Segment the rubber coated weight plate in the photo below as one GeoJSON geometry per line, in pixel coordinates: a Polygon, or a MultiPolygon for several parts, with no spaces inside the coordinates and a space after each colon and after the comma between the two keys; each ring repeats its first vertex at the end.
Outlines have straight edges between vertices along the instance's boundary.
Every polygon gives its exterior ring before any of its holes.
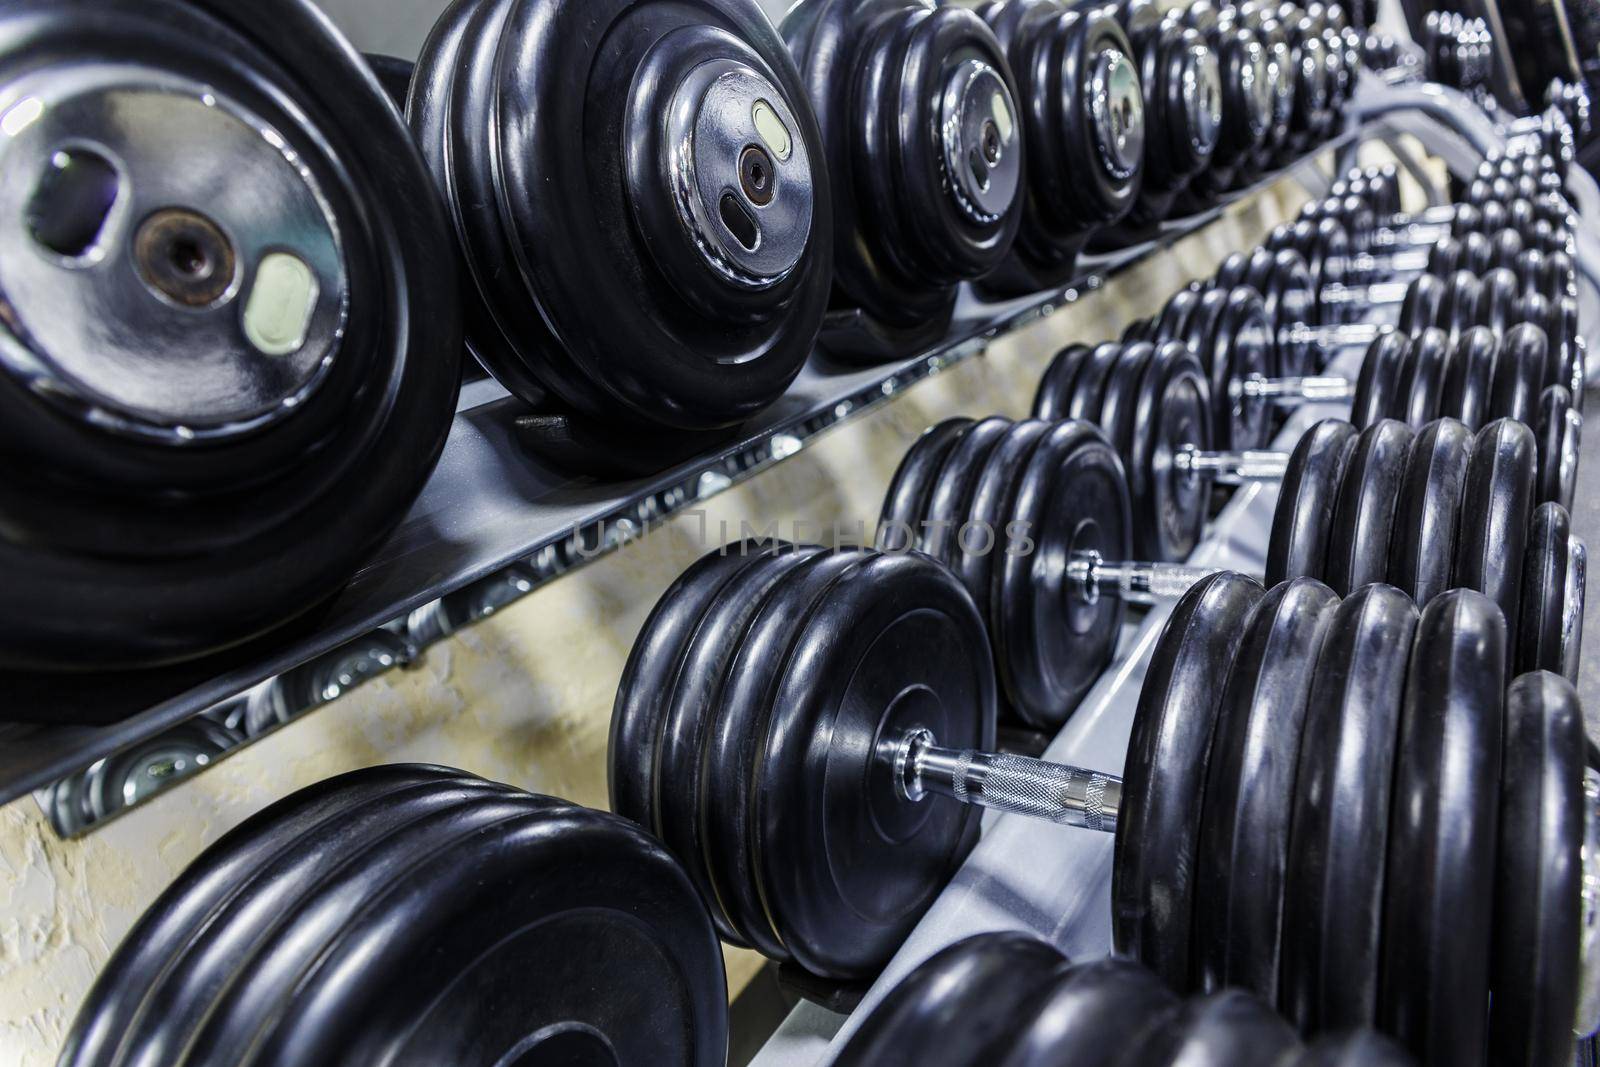
{"type": "Polygon", "coordinates": [[[974,497],[991,453],[1003,443],[1016,424],[1005,418],[991,417],[971,425],[947,455],[929,495],[927,507],[921,518],[918,547],[957,572],[983,611],[989,596],[987,584],[962,570],[961,533],[971,519],[974,497]]]}
{"type": "Polygon", "coordinates": [[[737,424],[766,407],[792,383],[817,337],[831,285],[833,219],[820,134],[793,63],[768,19],[752,0],[715,0],[687,5],[661,0],[456,0],[422,51],[408,113],[437,183],[453,202],[458,242],[486,311],[475,322],[497,335],[473,346],[509,388],[531,400],[547,389],[566,407],[601,421],[686,430],[707,430],[737,424]]]}
{"type": "Polygon", "coordinates": [[[973,13],[949,8],[933,11],[916,0],[880,0],[866,5],[847,0],[807,0],[790,8],[780,28],[820,122],[833,205],[836,307],[864,309],[890,351],[908,353],[942,334],[955,305],[957,282],[982,276],[998,265],[1009,251],[1022,216],[1025,169],[1015,86],[995,35],[973,13]]]}
{"type": "Polygon", "coordinates": [[[1200,582],[1178,601],[1153,651],[1139,698],[1127,755],[1112,884],[1112,924],[1116,950],[1146,964],[1173,989],[1193,989],[1194,973],[1190,944],[1194,910],[1193,897],[1202,805],[1211,743],[1226,675],[1251,612],[1265,594],[1258,583],[1225,571],[1200,582]]]}
{"type": "Polygon", "coordinates": [[[1500,805],[1489,1033],[1491,1063],[1513,1067],[1572,1063],[1574,1048],[1573,1021],[1577,1015],[1580,960],[1582,853],[1585,823],[1583,784],[1586,739],[1579,697],[1567,680],[1545,671],[1513,680],[1506,698],[1505,742],[1500,805]]]}
{"type": "Polygon", "coordinates": [[[1121,596],[1086,596],[1065,574],[1063,564],[1081,553],[1094,552],[1107,561],[1131,556],[1130,505],[1121,465],[1113,447],[1088,423],[1053,424],[1019,463],[996,451],[985,479],[1008,483],[988,554],[991,560],[990,630],[1006,703],[1031,725],[1045,729],[1063,724],[1113,659],[1125,611],[1121,596]],[[1019,551],[1012,546],[1019,532],[1031,543],[1031,551],[1019,551]]]}
{"type": "Polygon", "coordinates": [[[1570,510],[1575,488],[1576,469],[1578,465],[1582,418],[1572,407],[1572,394],[1565,386],[1555,385],[1546,388],[1541,394],[1535,427],[1537,433],[1539,460],[1537,499],[1542,502],[1556,502],[1570,510]]]}
{"type": "Polygon", "coordinates": [[[1252,996],[1239,990],[1227,990],[1188,1001],[1143,1040],[1130,1048],[1117,1067],[1274,1067],[1299,1044],[1293,1030],[1275,1013],[1252,996]]]}
{"type": "Polygon", "coordinates": [[[1415,1061],[1402,1049],[1388,1038],[1371,1031],[1360,1031],[1356,1033],[1325,1035],[1312,1042],[1298,1057],[1288,1061],[1286,1067],[1413,1067],[1415,1061]]]}
{"type": "Polygon", "coordinates": [[[1265,578],[1269,588],[1294,577],[1323,577],[1329,536],[1345,467],[1355,446],[1357,431],[1351,424],[1336,420],[1323,420],[1312,427],[1295,445],[1282,481],[1269,542],[1265,578]]]}
{"type": "Polygon", "coordinates": [[[1187,322],[1199,305],[1202,295],[1191,290],[1183,289],[1170,298],[1157,318],[1151,340],[1159,342],[1183,340],[1186,336],[1187,322]]]}
{"type": "Polygon", "coordinates": [[[1560,674],[1562,669],[1564,625],[1568,608],[1567,593],[1571,523],[1567,511],[1559,504],[1543,503],[1535,510],[1529,530],[1523,570],[1521,612],[1516,632],[1517,646],[1514,662],[1517,673],[1545,670],[1560,674]]]}
{"type": "Polygon", "coordinates": [[[454,284],[443,220],[414,146],[361,56],[304,0],[241,6],[202,0],[102,3],[25,0],[5,8],[0,74],[12,95],[43,110],[8,136],[0,160],[8,357],[0,362],[0,446],[16,467],[1,489],[0,668],[31,670],[146,669],[211,653],[264,634],[332,597],[408,510],[436,462],[455,411],[461,320],[450,300],[423,316],[454,284]]]}
{"type": "MultiPolygon", "coordinates": [[[[796,624],[840,575],[859,565],[865,552],[814,553],[768,591],[727,670],[722,699],[702,757],[704,804],[702,835],[706,861],[726,916],[746,941],[773,959],[791,959],[790,949],[777,927],[778,920],[767,908],[759,860],[754,794],[772,693],[794,639],[796,624]]],[[[935,816],[935,823],[948,827],[949,815],[935,816]]]]}
{"type": "Polygon", "coordinates": [[[1491,401],[1500,342],[1497,334],[1487,327],[1474,327],[1456,339],[1452,356],[1448,363],[1439,412],[1440,416],[1458,419],[1474,432],[1490,420],[1491,401]]]}
{"type": "Polygon", "coordinates": [[[1408,597],[1392,587],[1376,584],[1358,592],[1339,604],[1329,621],[1313,674],[1295,773],[1291,848],[1284,888],[1282,1009],[1303,1033],[1318,1033],[1373,1024],[1376,1014],[1390,794],[1399,720],[1418,612],[1408,597]]]}
{"type": "Polygon", "coordinates": [[[702,770],[703,757],[726,683],[726,670],[766,592],[794,568],[803,564],[816,550],[799,550],[786,544],[767,545],[757,542],[738,545],[731,551],[751,562],[726,581],[707,605],[692,636],[682,650],[675,684],[665,692],[667,707],[655,756],[655,833],[684,866],[708,906],[724,940],[739,941],[737,931],[721,902],[731,891],[720,888],[704,860],[701,813],[705,810],[702,770]]]}
{"type": "Polygon", "coordinates": [[[1477,433],[1463,491],[1454,584],[1485,593],[1498,604],[1511,627],[1519,618],[1523,555],[1533,510],[1537,463],[1533,433],[1521,423],[1501,418],[1477,433]]]}
{"type": "Polygon", "coordinates": [[[1521,290],[1514,273],[1507,268],[1497,268],[1482,276],[1478,307],[1478,324],[1489,329],[1498,337],[1502,335],[1518,320],[1521,290]]]}
{"type": "Polygon", "coordinates": [[[1226,290],[1248,284],[1250,253],[1243,251],[1236,251],[1229,254],[1218,267],[1212,279],[1212,287],[1226,290]]]}
{"type": "Polygon", "coordinates": [[[749,563],[749,556],[742,552],[708,554],[681,575],[656,603],[625,665],[614,706],[608,750],[609,793],[612,810],[659,835],[656,777],[663,725],[669,710],[670,697],[681,670],[685,648],[700,624],[701,618],[722,587],[749,563]]]}
{"type": "Polygon", "coordinates": [[[1032,420],[1015,423],[996,417],[979,426],[987,430],[989,422],[999,424],[992,445],[961,471],[959,481],[952,473],[951,482],[959,488],[948,496],[952,504],[947,508],[936,506],[945,496],[936,493],[932,524],[941,529],[945,546],[934,558],[944,558],[962,580],[989,626],[993,626],[1001,608],[994,558],[1002,536],[1009,536],[1010,513],[1014,481],[1035,447],[1052,425],[1032,420]]]}
{"type": "Polygon", "coordinates": [[[319,958],[257,1054],[261,1063],[374,1062],[392,1054],[398,1062],[500,1064],[507,1058],[608,1057],[618,1063],[714,1064],[726,1056],[726,1008],[719,949],[690,883],[668,854],[632,824],[602,813],[566,807],[501,824],[492,835],[475,834],[430,857],[347,927],[319,958]],[[415,982],[418,973],[448,977],[448,983],[415,982]]]}
{"type": "Polygon", "coordinates": [[[1259,297],[1253,290],[1243,288],[1229,291],[1214,290],[1203,295],[1200,304],[1186,322],[1185,339],[1199,357],[1209,376],[1214,415],[1213,439],[1220,450],[1248,450],[1264,445],[1270,432],[1270,406],[1259,399],[1246,397],[1237,385],[1254,376],[1266,376],[1273,354],[1273,336],[1259,297]]]}
{"type": "Polygon", "coordinates": [[[1362,362],[1352,403],[1351,423],[1360,430],[1388,416],[1398,403],[1401,383],[1406,373],[1409,361],[1410,342],[1399,333],[1388,333],[1377,338],[1369,347],[1362,362]]]}
{"type": "Polygon", "coordinates": [[[1266,311],[1276,337],[1274,375],[1286,378],[1316,374],[1326,362],[1326,354],[1320,346],[1312,342],[1293,340],[1295,327],[1316,322],[1316,294],[1311,276],[1303,258],[1291,249],[1274,254],[1262,249],[1252,256],[1250,277],[1247,284],[1261,294],[1266,311]]]}
{"type": "Polygon", "coordinates": [[[1085,360],[1074,382],[1072,398],[1068,408],[1067,418],[1096,421],[1101,405],[1106,382],[1120,359],[1123,348],[1121,342],[1107,342],[1096,346],[1089,358],[1085,360]]]}
{"type": "Polygon", "coordinates": [[[1135,519],[1133,526],[1136,550],[1141,558],[1158,561],[1186,560],[1202,537],[1210,499],[1211,477],[1179,469],[1173,461],[1174,454],[1185,447],[1207,452],[1212,448],[1210,395],[1207,380],[1197,358],[1180,342],[1168,342],[1155,347],[1141,380],[1126,467],[1135,519]]]}
{"type": "MultiPolygon", "coordinates": [[[[814,975],[854,977],[875,973],[901,943],[975,839],[979,818],[962,805],[914,804],[901,798],[892,766],[878,757],[876,744],[918,727],[930,729],[942,745],[987,751],[994,742],[996,696],[983,625],[964,589],[949,571],[923,556],[872,556],[849,568],[780,621],[793,639],[768,695],[752,781],[755,856],[763,905],[796,962],[814,975]]],[[[803,569],[784,585],[803,582],[803,569]]]]}
{"type": "Polygon", "coordinates": [[[1405,369],[1398,387],[1395,406],[1390,415],[1414,429],[1420,429],[1439,416],[1445,378],[1448,372],[1448,363],[1455,353],[1449,335],[1439,329],[1428,329],[1415,339],[1409,349],[1405,369]]]}
{"type": "Polygon", "coordinates": [[[1113,1064],[1117,1050],[1137,1040],[1165,1014],[1177,1010],[1178,999],[1150,971],[1131,961],[1109,958],[1070,967],[1037,1001],[1033,1016],[1001,1063],[1001,1067],[1058,1067],[1063,1064],[1113,1064]]]}
{"type": "Polygon", "coordinates": [[[950,452],[974,424],[971,419],[958,418],[945,421],[924,431],[900,463],[886,495],[875,544],[884,551],[908,551],[917,546],[922,531],[921,522],[927,511],[931,495],[938,482],[939,473],[950,452]]]}
{"type": "Polygon", "coordinates": [[[1508,332],[1501,343],[1496,363],[1490,402],[1490,415],[1494,418],[1510,418],[1530,425],[1535,423],[1540,396],[1545,384],[1549,348],[1546,336],[1538,328],[1520,323],[1508,332]]]}
{"type": "MultiPolygon", "coordinates": [[[[1466,270],[1460,270],[1449,276],[1443,301],[1439,309],[1437,323],[1451,337],[1455,337],[1465,330],[1481,322],[1479,305],[1482,294],[1482,286],[1477,275],[1466,270]]],[[[1402,312],[1402,324],[1406,321],[1402,312]]]]}
{"type": "Polygon", "coordinates": [[[871,1010],[835,1060],[836,1067],[873,1067],[886,1063],[937,1063],[954,1067],[976,1067],[994,1062],[1027,1024],[1040,987],[1048,985],[1067,962],[1058,950],[1030,935],[1019,933],[979,934],[944,949],[911,971],[871,1010]]]}
{"type": "Polygon", "coordinates": [[[1409,426],[1391,419],[1376,423],[1360,433],[1342,475],[1325,554],[1323,578],[1341,597],[1372,583],[1388,580],[1391,538],[1399,493],[1415,437],[1409,426]]]}
{"type": "Polygon", "coordinates": [[[1414,279],[1408,287],[1397,324],[1397,332],[1403,337],[1413,337],[1428,327],[1445,325],[1444,314],[1447,295],[1446,283],[1433,275],[1423,274],[1414,279]]]}
{"type": "Polygon", "coordinates": [[[1154,353],[1154,346],[1146,342],[1123,346],[1116,365],[1106,380],[1096,421],[1125,463],[1130,453],[1139,400],[1139,393],[1144,375],[1154,353]]]}
{"type": "Polygon", "coordinates": [[[1399,1038],[1423,1063],[1472,1065],[1484,1063],[1495,856],[1495,827],[1502,746],[1506,627],[1492,601],[1469,590],[1454,590],[1436,598],[1421,614],[1403,704],[1389,835],[1378,1017],[1381,1029],[1399,1038]]]}
{"type": "Polygon", "coordinates": [[[379,767],[323,782],[294,794],[252,817],[208,849],[203,860],[188,867],[136,924],[103,969],[82,1007],[62,1056],[62,1063],[95,1063],[107,1061],[142,1008],[144,997],[176,945],[188,943],[202,930],[208,918],[232,899],[240,886],[287,853],[299,838],[338,821],[344,812],[365,802],[457,776],[441,768],[379,767]]]}
{"type": "Polygon", "coordinates": [[[1045,421],[1055,421],[1069,417],[1067,413],[1073,397],[1073,386],[1079,371],[1095,350],[1084,344],[1071,344],[1059,351],[1045,372],[1036,395],[1033,410],[1034,417],[1045,421]]]}
{"type": "Polygon", "coordinates": [[[1329,588],[1311,579],[1296,579],[1269,590],[1255,609],[1227,676],[1206,776],[1195,884],[1194,946],[1202,989],[1242,988],[1268,999],[1277,997],[1283,948],[1281,929],[1284,877],[1289,858],[1295,768],[1313,668],[1338,599],[1329,588]]]}
{"type": "Polygon", "coordinates": [[[233,1051],[251,1046],[267,1021],[285,1011],[296,994],[299,980],[340,932],[411,870],[466,837],[492,833],[508,821],[555,810],[560,802],[478,782],[456,788],[417,789],[347,812],[339,829],[296,842],[295,853],[257,875],[228,907],[214,915],[202,940],[189,946],[168,965],[154,999],[161,1016],[160,1032],[130,1037],[126,1044],[157,1063],[181,1056],[188,1063],[226,1062],[233,1051]],[[187,1014],[201,1023],[187,1033],[178,1030],[187,1014]]]}
{"type": "Polygon", "coordinates": [[[1452,587],[1463,490],[1474,438],[1465,425],[1453,419],[1440,419],[1423,428],[1412,443],[1403,481],[1397,492],[1390,542],[1390,556],[1386,580],[1412,597],[1419,606],[1425,606],[1435,596],[1452,587]]]}

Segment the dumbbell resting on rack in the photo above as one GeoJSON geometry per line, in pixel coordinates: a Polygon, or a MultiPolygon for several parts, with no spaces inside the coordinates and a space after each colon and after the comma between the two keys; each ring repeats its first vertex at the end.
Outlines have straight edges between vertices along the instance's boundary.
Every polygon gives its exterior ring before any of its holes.
{"type": "MultiPolygon", "coordinates": [[[[1518,680],[1506,701],[1505,625],[1494,603],[1472,591],[1450,591],[1419,612],[1399,590],[1376,585],[1343,602],[1314,579],[1297,579],[1269,592],[1240,575],[1214,574],[1185,594],[1154,647],[1124,777],[993,752],[995,684],[982,617],[954,574],[922,555],[799,547],[764,542],[705,557],[662,598],[630,658],[617,699],[611,754],[613,807],[663,837],[701,887],[723,936],[826,977],[870,975],[897,946],[974,840],[978,823],[962,806],[982,806],[1117,835],[1112,915],[1118,950],[1135,955],[1180,989],[1209,974],[1277,999],[1279,985],[1314,993],[1298,1023],[1313,1032],[1376,1020],[1432,1063],[1480,1062],[1473,1053],[1451,1061],[1436,1046],[1440,1019],[1452,1018],[1469,1050],[1490,988],[1508,990],[1518,959],[1488,961],[1490,907],[1502,922],[1540,922],[1539,958],[1593,971],[1597,960],[1579,954],[1580,843],[1585,822],[1598,816],[1581,798],[1583,743],[1576,697],[1567,681],[1546,673],[1518,680]],[[1371,843],[1394,813],[1388,864],[1350,894],[1310,892],[1371,843]],[[1503,820],[1498,844],[1490,811],[1528,812],[1528,793],[1555,786],[1562,831],[1525,839],[1526,814],[1503,820]],[[1500,708],[1509,708],[1513,734],[1551,729],[1558,741],[1527,758],[1521,745],[1500,788],[1500,708]],[[1436,803],[1414,813],[1398,798],[1432,781],[1467,821],[1457,828],[1436,803]],[[1396,769],[1395,803],[1365,776],[1379,758],[1396,769]],[[1321,923],[1279,923],[1280,900],[1322,913],[1321,923]],[[1291,823],[1327,843],[1288,852],[1291,823]],[[1470,775],[1442,780],[1464,744],[1470,775]],[[1329,783],[1313,798],[1294,786],[1297,758],[1304,783],[1329,783]],[[1383,899],[1393,900],[1393,923],[1373,925],[1383,899]],[[1329,733],[1331,745],[1298,744],[1312,732],[1329,733]],[[1422,886],[1449,886],[1439,898],[1422,895],[1422,886]]],[[[1496,1038],[1574,1027],[1576,981],[1532,1007],[1496,997],[1496,1038]]]]}

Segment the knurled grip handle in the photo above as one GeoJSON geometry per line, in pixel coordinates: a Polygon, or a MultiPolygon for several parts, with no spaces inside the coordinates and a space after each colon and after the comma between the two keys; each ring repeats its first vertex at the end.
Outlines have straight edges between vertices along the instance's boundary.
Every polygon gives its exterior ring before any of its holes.
{"type": "Polygon", "coordinates": [[[1012,754],[943,749],[931,744],[931,737],[924,732],[909,737],[895,759],[906,796],[915,801],[932,792],[966,803],[1066,825],[1110,833],[1116,830],[1122,791],[1122,781],[1115,776],[1012,754]]]}

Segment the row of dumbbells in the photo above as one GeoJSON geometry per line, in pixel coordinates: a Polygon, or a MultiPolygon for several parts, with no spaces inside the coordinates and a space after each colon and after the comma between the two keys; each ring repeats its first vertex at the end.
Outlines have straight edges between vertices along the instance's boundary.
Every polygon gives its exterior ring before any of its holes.
{"type": "Polygon", "coordinates": [[[972,9],[923,1],[804,0],[775,28],[752,0],[574,0],[516,7],[460,0],[441,17],[413,72],[384,71],[405,123],[368,68],[307,0],[269,0],[243,14],[216,0],[161,0],[86,40],[66,7],[28,0],[1,15],[27,76],[8,80],[0,162],[11,179],[0,278],[9,297],[0,365],[0,450],[13,459],[0,531],[0,667],[31,672],[148,670],[219,652],[266,634],[333,596],[409,509],[440,456],[455,413],[462,331],[482,364],[533,410],[510,428],[535,457],[612,477],[653,472],[704,450],[781,397],[818,344],[873,359],[912,352],[944,335],[959,283],[977,279],[992,293],[1030,292],[1073,277],[1081,248],[1147,234],[1169,211],[1196,209],[1332,133],[1358,67],[1358,46],[1338,5],[1196,3],[1180,9],[1003,0],[972,9]],[[128,85],[76,76],[83,63],[130,71],[128,85]],[[189,28],[181,55],[163,44],[174,25],[189,28]]]}

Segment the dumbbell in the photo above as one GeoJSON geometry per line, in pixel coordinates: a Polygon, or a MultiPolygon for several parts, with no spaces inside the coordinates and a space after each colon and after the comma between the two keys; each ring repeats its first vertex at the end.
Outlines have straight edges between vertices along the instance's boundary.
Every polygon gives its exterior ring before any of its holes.
{"type": "Polygon", "coordinates": [[[373,1065],[398,1061],[483,1067],[518,1062],[665,1064],[674,1067],[722,1067],[727,1051],[727,1006],[721,953],[694,885],[657,841],[623,819],[439,767],[391,766],[357,771],[302,790],[255,816],[205,851],[144,914],[105,966],[78,1013],[58,1063],[70,1067],[139,1063],[233,1063],[248,1048],[251,1063],[373,1065]]]}
{"type": "Polygon", "coordinates": [[[1295,1020],[1312,1032],[1380,1021],[1432,1063],[1478,1063],[1489,989],[1502,991],[1495,1001],[1494,1040],[1570,1038],[1578,1000],[1575,980],[1530,1005],[1511,985],[1529,979],[1528,961],[1569,976],[1598,962],[1580,955],[1580,890],[1594,895],[1580,850],[1584,825],[1598,814],[1582,804],[1582,717],[1569,682],[1536,674],[1507,689],[1504,624],[1494,603],[1469,590],[1446,593],[1421,612],[1398,590],[1377,585],[1343,602],[1318,582],[1300,579],[1269,592],[1238,574],[1213,574],[1181,599],[1151,655],[1123,777],[995,752],[995,684],[982,617],[954,574],[924,555],[757,543],[706,556],[661,598],[628,660],[614,713],[609,767],[613,809],[659,835],[700,886],[722,936],[829,979],[876,974],[976,841],[979,806],[1117,835],[1112,892],[1115,945],[1182,989],[1204,974],[1278,998],[1278,985],[1311,993],[1295,1020]],[[1525,955],[1489,956],[1489,916],[1499,929],[1536,931],[1525,955]],[[1499,790],[1501,708],[1508,708],[1507,786],[1499,790]],[[1546,796],[1561,813],[1549,832],[1530,832],[1546,796]],[[1388,837],[1387,867],[1373,875],[1373,841],[1388,837]],[[1359,856],[1349,893],[1326,889],[1359,856]],[[1395,768],[1392,831],[1389,781],[1376,760],[1395,768]],[[1301,733],[1333,736],[1334,744],[1300,744],[1301,733]],[[1289,854],[1291,822],[1306,844],[1289,854]],[[1291,901],[1291,921],[1278,925],[1281,900],[1291,901]]]}
{"type": "Polygon", "coordinates": [[[779,27],[821,126],[833,210],[834,314],[853,316],[850,330],[830,330],[823,343],[834,354],[869,361],[901,357],[944,337],[954,308],[958,283],[988,274],[1007,256],[1023,216],[1025,158],[1018,91],[1000,44],[986,25],[970,11],[913,0],[865,5],[845,0],[805,0],[792,6],[779,27]]]}
{"type": "Polygon", "coordinates": [[[1255,154],[1266,140],[1272,122],[1274,89],[1267,51],[1255,31],[1233,20],[1223,21],[1217,8],[1208,0],[1195,0],[1179,16],[1185,24],[1198,31],[1218,58],[1222,89],[1222,122],[1210,164],[1194,176],[1175,206],[1178,211],[1193,214],[1207,209],[1216,198],[1231,188],[1242,170],[1248,171],[1255,154]]]}
{"type": "Polygon", "coordinates": [[[1176,12],[1163,12],[1154,0],[1124,0],[1117,12],[1138,64],[1146,127],[1144,173],[1136,200],[1121,223],[1109,225],[1092,240],[1097,249],[1121,248],[1143,236],[1151,226],[1167,218],[1178,195],[1210,161],[1223,125],[1221,73],[1216,55],[1198,31],[1183,24],[1176,12]]]}
{"type": "Polygon", "coordinates": [[[457,308],[445,224],[415,149],[368,67],[310,3],[275,0],[224,12],[205,0],[163,0],[113,11],[96,6],[87,35],[83,5],[23,0],[0,12],[5,91],[0,97],[0,272],[0,447],[10,468],[0,493],[0,669],[11,671],[147,670],[208,655],[267,634],[332,598],[408,511],[438,459],[454,415],[461,342],[457,308]]]}
{"type": "MultiPolygon", "coordinates": [[[[1069,717],[1114,657],[1126,605],[1160,603],[1182,594],[1211,569],[1132,557],[1133,497],[1117,450],[1101,431],[1085,422],[951,419],[931,429],[907,452],[886,493],[876,544],[886,552],[922,551],[958,575],[988,621],[1007,706],[1013,717],[1037,728],[1057,727],[1069,717]]],[[[1328,419],[1313,427],[1284,461],[1264,580],[1271,587],[1300,576],[1322,579],[1342,594],[1375,582],[1392,582],[1422,603],[1456,585],[1491,594],[1512,624],[1515,659],[1530,668],[1575,671],[1581,612],[1586,556],[1560,504],[1536,531],[1534,434],[1526,427],[1504,419],[1475,434],[1449,419],[1416,432],[1389,419],[1359,432],[1347,423],[1328,419]],[[1523,605],[1524,569],[1538,572],[1523,605]]],[[[1158,463],[1145,472],[1140,518],[1165,522],[1209,493],[1205,470],[1177,462],[1192,446],[1163,428],[1155,430],[1158,463]]]]}
{"type": "Polygon", "coordinates": [[[982,291],[1002,296],[1015,296],[1061,286],[1077,275],[1077,259],[1095,232],[1126,216],[1138,195],[1149,137],[1139,58],[1111,8],[1049,0],[988,0],[977,11],[993,30],[1018,81],[1022,135],[1027,147],[1026,195],[1023,222],[1011,254],[978,283],[982,291]]]}
{"type": "Polygon", "coordinates": [[[671,0],[610,0],[508,9],[492,0],[456,0],[434,27],[421,53],[408,104],[408,118],[438,188],[446,197],[467,279],[463,292],[472,347],[496,378],[518,397],[608,429],[674,437],[726,428],[747,420],[782,395],[814,348],[832,287],[833,227],[825,146],[799,74],[779,35],[755,0],[686,6],[671,0]]]}
{"type": "Polygon", "coordinates": [[[867,1013],[833,1062],[836,1067],[865,1067],[887,1063],[936,1063],[949,1067],[1101,1064],[1105,1067],[1167,1067],[1204,1062],[1249,1067],[1409,1067],[1414,1061],[1395,1044],[1370,1029],[1326,1036],[1305,1047],[1288,1024],[1261,1001],[1237,989],[1182,1000],[1138,962],[1113,957],[1073,963],[1054,947],[1029,934],[1008,931],[973,935],[935,953],[904,977],[867,1013]]]}

